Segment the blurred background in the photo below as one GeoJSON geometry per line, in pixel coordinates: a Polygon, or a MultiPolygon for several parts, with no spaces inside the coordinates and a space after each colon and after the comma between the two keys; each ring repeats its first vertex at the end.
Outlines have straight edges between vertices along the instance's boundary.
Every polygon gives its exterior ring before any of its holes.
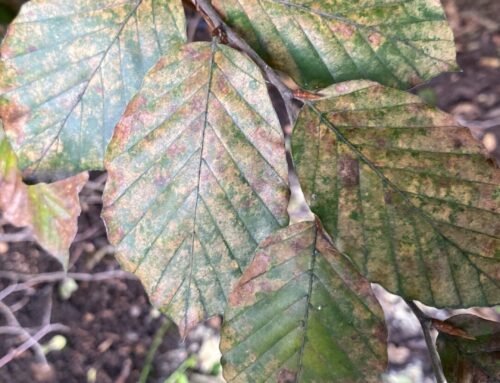
{"type": "MultiPolygon", "coordinates": [[[[218,347],[220,318],[213,318],[198,327],[182,343],[175,325],[150,305],[140,282],[130,275],[120,271],[100,218],[101,196],[106,177],[104,173],[95,172],[81,194],[82,214],[79,220],[79,231],[71,250],[71,278],[62,278],[58,264],[33,241],[28,233],[5,223],[0,216],[0,382],[13,383],[38,382],[90,383],[161,382],[222,382],[218,347]],[[13,314],[18,325],[39,342],[26,345],[26,335],[6,325],[9,313],[13,314]],[[25,281],[21,274],[37,274],[36,278],[25,281]]],[[[443,4],[455,35],[461,72],[442,75],[428,83],[412,90],[428,102],[456,116],[460,123],[470,128],[499,161],[498,148],[500,125],[500,0],[444,0],[443,4]]],[[[430,383],[434,381],[428,355],[418,321],[399,297],[387,293],[380,286],[373,286],[384,309],[389,330],[389,351],[390,365],[384,380],[389,383],[430,383]]],[[[0,35],[4,34],[9,22],[16,15],[24,0],[0,0],[0,35]]],[[[194,40],[206,39],[208,31],[202,19],[191,9],[187,9],[189,39],[194,40]]],[[[437,317],[444,319],[452,313],[428,309],[437,317]]],[[[496,315],[490,310],[477,311],[491,318],[496,315]]]]}

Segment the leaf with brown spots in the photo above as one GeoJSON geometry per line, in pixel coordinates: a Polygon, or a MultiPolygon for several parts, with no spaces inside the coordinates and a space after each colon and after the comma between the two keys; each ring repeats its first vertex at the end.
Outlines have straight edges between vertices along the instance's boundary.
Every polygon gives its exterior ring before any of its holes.
{"type": "Polygon", "coordinates": [[[129,101],[138,89],[146,72],[172,45],[185,42],[185,22],[181,0],[32,0],[23,6],[18,16],[9,27],[0,51],[0,115],[4,123],[6,133],[19,159],[20,168],[32,171],[42,171],[65,170],[68,174],[90,169],[102,169],[105,150],[114,128],[129,101]]]}
{"type": "Polygon", "coordinates": [[[370,284],[356,270],[351,261],[336,250],[318,221],[294,224],[273,234],[259,246],[254,259],[229,297],[229,305],[226,311],[221,336],[222,360],[226,382],[268,382],[297,383],[302,382],[379,383],[387,362],[386,341],[387,335],[382,311],[370,288],[370,284]]]}
{"type": "Polygon", "coordinates": [[[69,255],[69,248],[77,232],[77,220],[81,210],[78,195],[88,178],[87,173],[82,173],[68,179],[49,184],[42,183],[28,186],[23,182],[21,174],[17,167],[17,159],[10,146],[3,132],[0,127],[0,214],[13,225],[21,227],[28,227],[39,244],[56,258],[66,268],[68,263],[69,255]]]}
{"type": "Polygon", "coordinates": [[[174,318],[184,332],[202,319],[223,313],[229,291],[249,262],[258,243],[275,230],[287,224],[288,180],[283,133],[267,92],[266,84],[257,66],[242,54],[226,46],[217,44],[215,40],[211,43],[195,43],[186,45],[164,57],[146,77],[142,89],[132,101],[117,127],[106,158],[106,166],[109,176],[104,195],[104,216],[111,242],[117,246],[118,258],[125,269],[135,272],[142,281],[154,304],[174,318]]]}
{"type": "Polygon", "coordinates": [[[325,96],[322,100],[306,101],[293,131],[292,152],[301,184],[312,211],[318,215],[333,238],[337,248],[351,257],[365,277],[406,298],[419,300],[429,305],[441,307],[487,306],[500,303],[500,171],[485,158],[481,144],[475,141],[467,129],[457,126],[452,117],[424,103],[416,96],[367,81],[354,81],[335,85],[322,91],[325,96]]]}
{"type": "Polygon", "coordinates": [[[457,315],[446,320],[445,323],[450,326],[461,329],[475,339],[466,339],[461,336],[455,336],[444,333],[440,333],[437,339],[437,344],[444,372],[448,382],[459,383],[496,383],[500,381],[500,370],[499,366],[500,356],[500,323],[488,320],[472,315],[457,315]]]}
{"type": "Polygon", "coordinates": [[[272,66],[288,74],[305,89],[316,89],[347,80],[368,79],[387,85],[400,88],[407,88],[427,80],[443,72],[457,69],[454,39],[439,0],[365,0],[361,1],[343,0],[311,0],[307,1],[287,0],[212,0],[213,4],[222,15],[227,23],[243,36],[250,45],[272,66]]]}

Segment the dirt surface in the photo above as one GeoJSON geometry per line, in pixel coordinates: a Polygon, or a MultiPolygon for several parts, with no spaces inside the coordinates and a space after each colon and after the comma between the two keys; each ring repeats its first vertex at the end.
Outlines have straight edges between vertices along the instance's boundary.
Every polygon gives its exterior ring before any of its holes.
{"type": "MultiPolygon", "coordinates": [[[[11,305],[24,300],[25,305],[15,314],[24,327],[38,327],[47,313],[48,303],[52,303],[51,322],[64,324],[70,328],[62,334],[67,338],[67,344],[62,350],[49,353],[47,358],[52,368],[48,370],[41,369],[33,355],[27,352],[0,370],[0,382],[28,382],[37,381],[60,382],[83,382],[92,381],[92,368],[96,373],[95,382],[137,382],[154,335],[166,319],[150,306],[146,294],[138,280],[112,278],[102,282],[79,282],[77,290],[65,301],[59,291],[61,283],[41,285],[30,291],[9,296],[5,303],[11,305]],[[125,379],[117,380],[120,376],[125,379]]],[[[105,229],[99,217],[100,211],[99,194],[104,180],[98,175],[94,175],[94,182],[82,191],[81,198],[84,212],[79,220],[79,233],[71,251],[71,271],[89,273],[95,273],[117,269],[118,265],[111,254],[99,259],[109,247],[105,235],[105,229]]],[[[0,256],[0,270],[27,273],[45,273],[59,270],[59,265],[33,242],[8,243],[8,247],[0,256]]],[[[180,358],[174,358],[167,364],[159,358],[163,353],[180,348],[180,339],[173,325],[164,338],[158,352],[157,363],[163,363],[152,370],[151,379],[170,375],[186,356],[186,352],[179,352],[180,358]]],[[[0,355],[5,355],[15,343],[12,336],[0,336],[0,355]]],[[[12,281],[0,279],[1,289],[12,281]]],[[[42,339],[41,344],[51,339],[54,334],[50,334],[42,339]]],[[[6,232],[17,232],[12,227],[4,226],[6,232]]]]}
{"type": "MultiPolygon", "coordinates": [[[[0,369],[0,383],[49,382],[61,383],[82,382],[137,382],[156,333],[167,320],[149,305],[145,291],[136,279],[112,278],[104,281],[78,282],[78,289],[66,300],[59,290],[63,283],[46,283],[8,297],[4,303],[14,306],[16,316],[21,324],[36,331],[50,314],[50,322],[66,325],[67,330],[50,333],[39,342],[45,346],[59,333],[68,341],[63,348],[46,353],[50,368],[42,368],[32,350],[25,352],[0,369]]],[[[492,150],[497,149],[500,112],[500,2],[496,0],[446,0],[445,7],[456,36],[459,63],[464,72],[443,75],[413,91],[441,108],[456,115],[463,123],[479,128],[486,146],[492,150]]],[[[100,196],[105,175],[94,173],[91,181],[81,194],[83,213],[80,218],[77,239],[71,250],[71,270],[91,274],[118,269],[105,236],[105,230],[100,218],[100,196]]],[[[191,376],[190,381],[201,380],[219,381],[209,374],[217,365],[216,345],[218,320],[214,320],[209,325],[201,326],[182,344],[174,325],[167,330],[153,359],[149,382],[163,382],[191,354],[198,355],[193,372],[203,370],[204,375],[191,376]]],[[[409,314],[398,309],[386,312],[391,335],[391,371],[411,370],[415,365],[419,372],[406,374],[415,382],[432,381],[426,351],[418,328],[409,322],[409,314]]],[[[59,270],[59,265],[33,242],[23,241],[22,230],[15,242],[0,242],[0,292],[14,282],[2,277],[1,271],[15,271],[21,273],[45,273],[59,270]]],[[[20,344],[18,336],[0,334],[0,358],[20,344]]],[[[20,233],[19,229],[2,224],[0,228],[0,236],[6,233],[20,233]]],[[[389,305],[395,305],[396,299],[388,298],[389,305]]],[[[190,27],[193,35],[197,33],[196,27],[190,27]]]]}

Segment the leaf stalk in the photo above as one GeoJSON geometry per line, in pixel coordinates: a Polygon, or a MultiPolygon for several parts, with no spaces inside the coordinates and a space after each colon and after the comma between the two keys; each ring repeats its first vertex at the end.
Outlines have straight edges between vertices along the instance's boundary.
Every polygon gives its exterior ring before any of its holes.
{"type": "Polygon", "coordinates": [[[441,363],[438,351],[434,342],[431,335],[432,319],[427,316],[418,306],[414,301],[406,301],[406,302],[415,315],[419,321],[424,335],[424,337],[430,357],[432,366],[436,379],[436,383],[447,383],[446,379],[443,372],[441,363]]]}

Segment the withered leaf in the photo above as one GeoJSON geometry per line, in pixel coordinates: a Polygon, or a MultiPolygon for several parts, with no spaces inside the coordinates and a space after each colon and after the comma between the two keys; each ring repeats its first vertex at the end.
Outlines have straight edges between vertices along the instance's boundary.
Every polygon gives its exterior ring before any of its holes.
{"type": "Polygon", "coordinates": [[[500,323],[488,320],[472,315],[457,315],[446,320],[445,323],[456,328],[461,328],[470,336],[476,339],[466,339],[461,336],[455,336],[444,333],[440,333],[437,339],[437,344],[444,372],[448,382],[459,383],[496,383],[500,381],[500,371],[499,367],[500,355],[500,323]]]}
{"type": "Polygon", "coordinates": [[[292,150],[298,173],[307,201],[335,240],[337,248],[349,255],[367,278],[408,299],[416,299],[433,306],[442,307],[484,306],[500,303],[500,170],[484,157],[481,144],[475,141],[467,129],[457,126],[452,117],[424,103],[416,96],[366,81],[355,81],[335,85],[322,91],[324,100],[307,101],[299,116],[292,136],[292,150]]]}
{"type": "Polygon", "coordinates": [[[222,314],[230,288],[248,264],[258,243],[278,228],[287,224],[288,182],[283,133],[268,95],[265,82],[257,66],[242,54],[215,41],[211,43],[192,43],[164,57],[145,78],[144,86],[129,105],[114,134],[105,160],[109,176],[104,195],[104,216],[111,242],[117,246],[119,259],[125,269],[135,272],[143,283],[153,303],[172,316],[184,332],[199,321],[215,314],[222,314]]]}
{"type": "Polygon", "coordinates": [[[387,335],[382,311],[371,290],[369,282],[360,275],[350,261],[336,250],[318,222],[298,223],[275,232],[259,246],[252,262],[229,297],[229,305],[226,311],[221,336],[221,349],[223,356],[224,376],[228,382],[306,382],[379,383],[387,362],[386,341],[387,335]]]}
{"type": "Polygon", "coordinates": [[[73,173],[89,169],[102,169],[104,153],[115,126],[129,101],[139,88],[144,75],[173,44],[185,41],[185,22],[181,0],[33,0],[23,6],[18,16],[9,27],[0,51],[0,115],[4,123],[5,130],[18,157],[22,169],[41,171],[64,170],[73,173]]]}
{"type": "Polygon", "coordinates": [[[42,183],[28,186],[23,182],[21,174],[17,166],[17,159],[0,127],[0,214],[13,225],[21,227],[28,227],[39,244],[56,258],[65,269],[68,263],[69,255],[69,248],[77,232],[77,220],[81,210],[78,195],[88,178],[88,173],[82,173],[64,180],[49,184],[42,183]]]}
{"type": "Polygon", "coordinates": [[[342,0],[314,0],[308,1],[286,0],[212,0],[213,4],[224,17],[226,22],[243,36],[270,65],[292,76],[294,80],[306,89],[316,89],[347,80],[368,79],[393,87],[408,88],[433,77],[442,72],[456,69],[454,39],[439,0],[366,0],[362,1],[342,0]]]}

